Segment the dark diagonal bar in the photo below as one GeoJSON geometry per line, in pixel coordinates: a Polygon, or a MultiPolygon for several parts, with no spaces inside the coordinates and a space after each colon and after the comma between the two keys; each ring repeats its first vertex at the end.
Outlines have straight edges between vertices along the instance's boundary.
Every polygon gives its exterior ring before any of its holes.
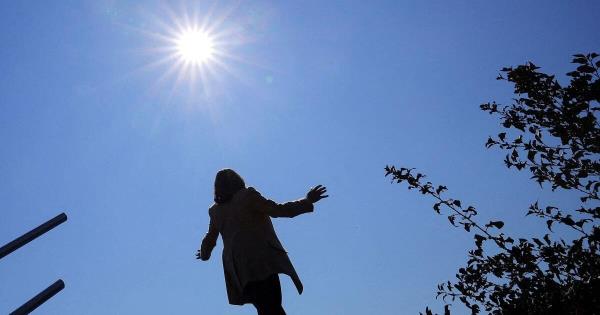
{"type": "Polygon", "coordinates": [[[65,287],[64,281],[60,279],[38,294],[14,311],[9,314],[12,315],[21,315],[30,313],[42,304],[59,292],[65,287]]]}
{"type": "Polygon", "coordinates": [[[51,219],[30,231],[0,248],[0,259],[1,259],[19,248],[30,242],[41,235],[49,231],[67,220],[67,215],[64,213],[62,213],[57,216],[51,219]]]}

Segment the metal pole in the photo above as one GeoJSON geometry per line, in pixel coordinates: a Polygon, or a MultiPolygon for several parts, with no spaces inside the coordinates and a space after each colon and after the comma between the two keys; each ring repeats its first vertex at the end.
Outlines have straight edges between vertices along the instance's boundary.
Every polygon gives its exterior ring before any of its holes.
{"type": "Polygon", "coordinates": [[[0,248],[0,259],[1,259],[14,251],[30,242],[41,235],[49,231],[67,220],[67,217],[65,213],[62,213],[57,216],[51,219],[30,231],[0,248]]]}
{"type": "Polygon", "coordinates": [[[20,307],[14,311],[9,314],[11,315],[21,315],[30,313],[42,304],[59,292],[65,287],[64,281],[60,279],[38,294],[32,298],[20,307]]]}

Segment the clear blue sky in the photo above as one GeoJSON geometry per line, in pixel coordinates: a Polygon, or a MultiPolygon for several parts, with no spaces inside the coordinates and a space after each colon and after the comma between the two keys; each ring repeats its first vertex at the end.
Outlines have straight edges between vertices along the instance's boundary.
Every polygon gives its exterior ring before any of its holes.
{"type": "Polygon", "coordinates": [[[433,214],[429,200],[383,178],[385,164],[413,166],[427,173],[433,182],[447,184],[452,195],[478,207],[483,218],[504,218],[507,231],[517,236],[543,230],[543,222],[523,218],[526,207],[538,197],[542,203],[574,206],[567,194],[546,194],[528,180],[528,175],[503,168],[501,152],[483,149],[487,135],[499,132],[498,122],[477,107],[488,100],[511,101],[510,85],[495,80],[499,68],[532,60],[550,72],[565,74],[572,53],[600,51],[598,1],[340,1],[254,1],[213,4],[206,2],[175,3],[101,0],[97,1],[4,1],[0,8],[0,243],[4,243],[64,210],[70,221],[0,261],[0,314],[10,311],[60,277],[66,281],[66,289],[39,309],[39,314],[254,314],[253,307],[228,306],[220,257],[221,241],[207,264],[193,259],[207,226],[214,174],[219,168],[233,167],[253,186],[278,202],[302,197],[311,185],[327,184],[331,197],[318,204],[315,212],[292,219],[274,219],[274,224],[305,286],[305,293],[298,297],[289,278],[283,278],[284,304],[289,314],[415,314],[429,305],[440,309],[441,302],[435,300],[436,284],[453,277],[472,245],[471,235],[450,227],[445,217],[433,214]],[[195,10],[204,19],[212,5],[213,18],[226,16],[218,28],[230,54],[203,84],[165,73],[174,65],[168,63],[148,67],[163,56],[157,35],[174,21],[168,9],[180,16],[195,10]]]}

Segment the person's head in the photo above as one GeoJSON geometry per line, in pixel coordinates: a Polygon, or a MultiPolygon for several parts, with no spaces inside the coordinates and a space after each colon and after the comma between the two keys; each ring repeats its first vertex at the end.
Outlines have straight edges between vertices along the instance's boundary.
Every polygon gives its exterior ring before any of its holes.
{"type": "Polygon", "coordinates": [[[214,201],[218,204],[225,203],[229,201],[233,196],[237,192],[241,189],[245,188],[245,183],[241,176],[231,169],[221,169],[216,175],[214,185],[214,201]]]}

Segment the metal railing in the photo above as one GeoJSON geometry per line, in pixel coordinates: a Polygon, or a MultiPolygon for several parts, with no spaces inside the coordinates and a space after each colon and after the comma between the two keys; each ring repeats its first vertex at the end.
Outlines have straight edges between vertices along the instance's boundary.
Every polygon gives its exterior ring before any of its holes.
{"type": "MultiPolygon", "coordinates": [[[[64,212],[55,217],[8,243],[0,248],[0,259],[1,259],[40,236],[51,230],[57,226],[63,223],[67,220],[67,216],[64,212]]],[[[59,292],[65,287],[64,281],[60,279],[32,298],[14,311],[9,314],[13,315],[28,314],[59,292]]]]}
{"type": "Polygon", "coordinates": [[[21,315],[30,313],[42,304],[59,292],[65,287],[63,280],[59,279],[54,283],[44,290],[35,296],[25,303],[20,307],[14,311],[9,314],[11,315],[21,315]]]}

